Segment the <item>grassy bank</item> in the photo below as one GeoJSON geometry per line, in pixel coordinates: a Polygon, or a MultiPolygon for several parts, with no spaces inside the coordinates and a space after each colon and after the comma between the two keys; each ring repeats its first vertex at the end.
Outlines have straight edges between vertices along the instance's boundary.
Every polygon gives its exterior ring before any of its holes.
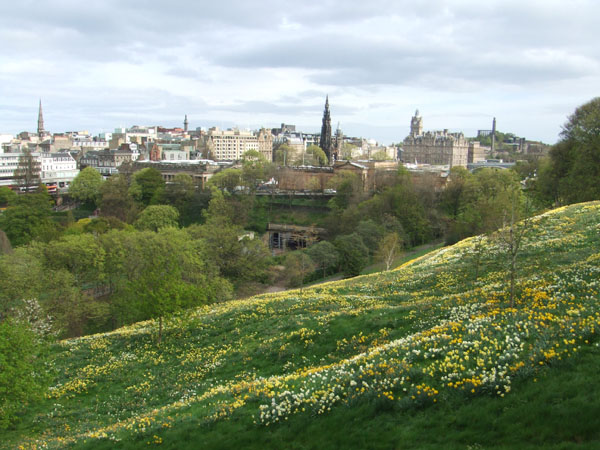
{"type": "Polygon", "coordinates": [[[600,321],[600,202],[559,209],[534,218],[518,260],[516,307],[509,308],[507,254],[495,239],[473,238],[427,254],[392,271],[323,284],[306,290],[264,295],[188,311],[167,321],[163,345],[157,346],[157,322],[148,321],[107,333],[60,342],[53,349],[54,384],[45,401],[29,406],[17,428],[7,432],[2,445],[12,447],[136,448],[151,445],[173,448],[526,448],[593,448],[598,446],[600,401],[597,373],[600,366],[597,332],[600,321]]]}

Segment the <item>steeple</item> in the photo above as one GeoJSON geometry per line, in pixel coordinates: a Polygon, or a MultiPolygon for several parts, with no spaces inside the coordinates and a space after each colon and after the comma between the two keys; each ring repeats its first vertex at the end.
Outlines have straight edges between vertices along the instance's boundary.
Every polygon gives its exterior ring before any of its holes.
{"type": "Polygon", "coordinates": [[[41,100],[40,98],[39,105],[38,121],[37,130],[37,135],[41,137],[46,134],[45,130],[44,129],[44,123],[43,119],[42,106],[41,100]]]}
{"type": "Polygon", "coordinates": [[[184,124],[184,131],[187,132],[188,130],[188,121],[187,114],[185,115],[184,124]]]}
{"type": "Polygon", "coordinates": [[[322,122],[322,125],[320,141],[320,146],[331,163],[332,145],[331,119],[329,109],[328,94],[326,100],[322,122]]]}

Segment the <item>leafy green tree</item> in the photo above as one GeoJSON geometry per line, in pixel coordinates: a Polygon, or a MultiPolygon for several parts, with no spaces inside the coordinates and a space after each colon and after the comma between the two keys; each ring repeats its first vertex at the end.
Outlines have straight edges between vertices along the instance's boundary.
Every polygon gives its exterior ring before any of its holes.
{"type": "Polygon", "coordinates": [[[340,159],[347,160],[351,160],[352,158],[352,152],[358,147],[354,145],[347,142],[344,142],[342,145],[340,159]]]}
{"type": "Polygon", "coordinates": [[[295,164],[300,164],[316,166],[324,166],[328,164],[328,159],[324,151],[319,147],[313,144],[308,146],[305,151],[303,155],[301,155],[296,159],[295,164]]]}
{"type": "Polygon", "coordinates": [[[5,186],[1,186],[0,189],[0,207],[4,207],[12,203],[17,198],[17,194],[12,190],[9,188],[5,186]]]}
{"type": "Polygon", "coordinates": [[[551,164],[548,170],[542,171],[538,174],[540,185],[546,189],[540,192],[545,194],[547,202],[570,203],[600,199],[600,144],[600,97],[596,97],[587,103],[577,108],[563,127],[561,134],[561,139],[550,151],[551,164]],[[551,189],[551,185],[557,188],[551,189]]]}
{"type": "Polygon", "coordinates": [[[144,209],[135,223],[135,227],[140,230],[144,230],[157,231],[162,228],[169,227],[178,227],[179,213],[175,207],[168,205],[151,205],[144,209]]]}
{"type": "Polygon", "coordinates": [[[338,252],[341,271],[348,276],[352,276],[359,275],[363,268],[368,264],[369,258],[369,251],[363,242],[360,236],[356,233],[352,233],[352,234],[339,236],[335,239],[334,244],[338,252]]]}
{"type": "Polygon", "coordinates": [[[231,193],[234,192],[236,187],[242,185],[242,171],[239,169],[235,169],[232,168],[228,169],[222,170],[216,173],[210,178],[208,182],[209,186],[213,186],[219,189],[227,191],[231,193]]]}
{"type": "Polygon", "coordinates": [[[101,199],[100,200],[100,215],[107,217],[115,217],[120,220],[127,223],[132,223],[135,219],[137,215],[137,207],[132,197],[129,192],[129,186],[126,177],[120,174],[112,176],[103,183],[100,188],[101,199]]]}
{"type": "Polygon", "coordinates": [[[177,208],[181,215],[183,215],[189,202],[190,202],[196,190],[193,179],[189,174],[181,173],[175,176],[172,182],[166,185],[165,190],[164,198],[167,204],[171,205],[177,208]]]}
{"type": "Polygon", "coordinates": [[[45,241],[52,239],[60,232],[51,218],[52,206],[52,200],[46,192],[41,194],[32,194],[19,196],[13,201],[11,206],[6,209],[0,217],[0,227],[7,235],[13,246],[17,246],[26,244],[35,239],[45,241]]]}
{"type": "Polygon", "coordinates": [[[287,284],[290,287],[303,287],[304,279],[315,270],[316,265],[305,251],[294,251],[288,253],[285,258],[284,264],[286,272],[287,284]]]}
{"type": "Polygon", "coordinates": [[[373,217],[382,222],[392,216],[396,218],[405,234],[407,245],[417,245],[428,241],[433,236],[432,226],[422,201],[412,181],[411,175],[406,171],[400,170],[395,184],[385,189],[359,205],[359,217],[373,217]]]}
{"type": "Polygon", "coordinates": [[[45,265],[53,270],[65,269],[73,276],[77,285],[81,288],[93,288],[103,280],[105,251],[97,238],[91,234],[83,234],[79,235],[65,236],[46,245],[43,249],[45,260],[45,265]]]}
{"type": "Polygon", "coordinates": [[[102,234],[107,232],[112,229],[125,229],[131,226],[112,216],[106,217],[99,217],[92,219],[87,219],[87,222],[83,224],[82,228],[84,232],[88,233],[97,234],[102,234]]]}
{"type": "Polygon", "coordinates": [[[43,307],[52,319],[53,329],[61,338],[68,338],[96,332],[105,331],[112,328],[110,322],[110,300],[95,294],[102,287],[96,284],[80,286],[74,275],[64,268],[56,269],[47,268],[44,279],[43,307]]]}
{"type": "Polygon", "coordinates": [[[455,232],[458,238],[462,238],[473,235],[488,232],[499,228],[502,224],[507,211],[511,211],[515,200],[520,209],[524,199],[518,178],[515,172],[507,170],[491,169],[483,169],[478,171],[466,180],[462,197],[460,210],[455,225],[455,232]]]}
{"type": "Polygon", "coordinates": [[[371,155],[371,159],[378,161],[383,161],[392,160],[392,159],[384,149],[378,151],[371,155]]]}
{"type": "Polygon", "coordinates": [[[122,264],[123,276],[118,288],[118,314],[127,321],[135,321],[154,317],[159,318],[159,344],[162,339],[163,318],[181,309],[228,298],[230,294],[230,284],[218,276],[214,268],[204,262],[208,260],[201,241],[191,239],[187,232],[171,228],[165,228],[156,233],[146,231],[131,234],[122,248],[125,254],[125,258],[122,264]]]}
{"type": "Polygon", "coordinates": [[[440,204],[442,210],[452,218],[455,219],[458,215],[460,211],[466,181],[471,175],[465,167],[455,166],[450,171],[449,180],[441,195],[440,204]]]}
{"type": "Polygon", "coordinates": [[[19,247],[9,254],[0,255],[0,294],[0,321],[9,316],[13,310],[21,308],[24,299],[38,298],[43,291],[43,283],[45,271],[40,253],[34,249],[26,247],[19,247]]]}
{"type": "Polygon", "coordinates": [[[362,183],[357,174],[349,171],[342,171],[333,177],[332,177],[329,183],[329,187],[336,190],[336,194],[330,201],[331,206],[339,210],[345,209],[352,204],[358,203],[361,197],[362,191],[362,183]]]}
{"type": "Polygon", "coordinates": [[[0,429],[5,429],[17,419],[19,411],[32,402],[42,397],[45,390],[45,380],[43,375],[46,371],[41,355],[42,347],[37,337],[26,323],[12,319],[0,320],[0,429]]]}
{"type": "Polygon", "coordinates": [[[294,150],[286,143],[282,143],[279,147],[275,149],[274,162],[280,166],[284,166],[291,165],[292,161],[291,160],[294,150]]]}
{"type": "Polygon", "coordinates": [[[211,190],[203,190],[197,189],[181,208],[180,213],[180,221],[183,226],[188,226],[194,223],[202,223],[204,220],[203,212],[207,209],[211,199],[211,190]]]}
{"type": "Polygon", "coordinates": [[[308,247],[306,251],[312,260],[323,272],[323,278],[325,278],[328,270],[336,266],[338,259],[338,254],[335,246],[330,241],[321,241],[309,247],[308,247]]]}
{"type": "Polygon", "coordinates": [[[242,156],[242,161],[244,162],[259,161],[266,161],[265,157],[259,152],[256,150],[250,149],[252,150],[247,150],[242,156]]]}
{"type": "Polygon", "coordinates": [[[252,239],[244,229],[238,224],[236,211],[238,207],[231,204],[223,193],[215,188],[208,208],[204,213],[205,224],[189,226],[187,230],[193,238],[202,240],[205,245],[205,249],[211,263],[219,270],[220,274],[238,284],[250,281],[260,281],[266,277],[266,272],[271,260],[270,253],[264,244],[258,239],[252,239]]]}
{"type": "Polygon", "coordinates": [[[355,231],[361,238],[368,249],[370,254],[375,253],[383,236],[384,230],[382,226],[376,223],[371,219],[360,221],[357,226],[355,231]]]}
{"type": "Polygon", "coordinates": [[[100,187],[104,181],[101,174],[98,171],[91,167],[87,167],[80,172],[73,180],[69,188],[69,192],[72,197],[94,208],[96,207],[100,197],[100,187]]]}
{"type": "MultiPolygon", "coordinates": [[[[261,182],[273,175],[274,171],[274,168],[272,163],[265,160],[263,156],[259,154],[258,157],[254,157],[251,159],[244,159],[242,163],[242,167],[241,180],[244,186],[253,194],[256,190],[261,182]]],[[[250,151],[245,154],[246,156],[250,151]]]]}
{"type": "Polygon", "coordinates": [[[157,204],[161,202],[165,188],[165,183],[161,174],[159,171],[153,168],[145,168],[135,173],[134,173],[132,182],[129,191],[133,198],[143,206],[147,206],[151,204],[157,204]]]}

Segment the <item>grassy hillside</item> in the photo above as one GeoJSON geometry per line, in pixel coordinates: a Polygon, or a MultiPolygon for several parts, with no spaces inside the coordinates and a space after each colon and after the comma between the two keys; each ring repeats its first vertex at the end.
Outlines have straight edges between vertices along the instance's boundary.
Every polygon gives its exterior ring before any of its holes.
{"type": "Polygon", "coordinates": [[[265,295],[188,311],[168,321],[162,346],[156,347],[157,322],[147,321],[104,334],[63,341],[52,350],[56,379],[45,401],[29,407],[18,428],[7,432],[0,446],[31,448],[133,448],[158,445],[167,448],[428,448],[600,447],[600,352],[597,330],[600,325],[600,202],[558,209],[533,219],[518,264],[517,300],[514,308],[509,307],[505,253],[494,239],[472,238],[420,257],[393,271],[325,284],[310,289],[265,295]]]}

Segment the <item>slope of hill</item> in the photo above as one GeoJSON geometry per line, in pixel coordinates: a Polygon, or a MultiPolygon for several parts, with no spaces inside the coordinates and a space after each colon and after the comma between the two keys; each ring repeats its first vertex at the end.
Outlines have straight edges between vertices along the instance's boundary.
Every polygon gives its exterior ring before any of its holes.
{"type": "Polygon", "coordinates": [[[597,332],[600,325],[600,201],[558,209],[532,219],[518,262],[516,303],[512,309],[508,298],[506,252],[494,238],[476,237],[420,257],[395,270],[322,285],[313,288],[259,296],[188,311],[167,321],[162,346],[156,346],[157,322],[148,321],[103,334],[62,341],[52,350],[56,379],[45,401],[31,406],[16,429],[7,432],[1,446],[29,448],[134,448],[151,445],[173,448],[410,448],[567,447],[580,443],[596,448],[600,443],[600,388],[595,380],[600,364],[597,332]]]}

